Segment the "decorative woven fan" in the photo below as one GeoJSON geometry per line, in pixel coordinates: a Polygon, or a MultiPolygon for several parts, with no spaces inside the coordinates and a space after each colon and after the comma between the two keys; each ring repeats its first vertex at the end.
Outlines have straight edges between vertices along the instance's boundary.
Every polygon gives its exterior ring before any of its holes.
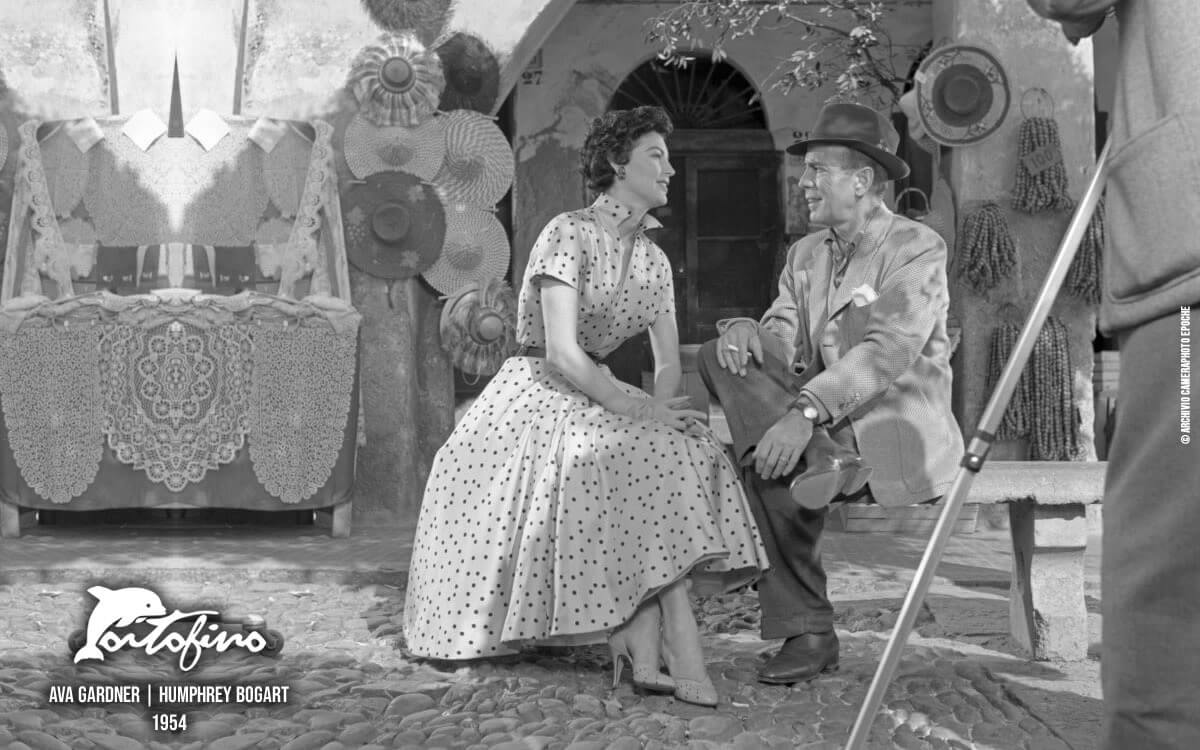
{"type": "Polygon", "coordinates": [[[352,63],[347,86],[356,98],[360,113],[378,126],[405,125],[411,127],[424,122],[436,110],[444,85],[441,63],[437,55],[430,53],[411,33],[382,35],[376,43],[361,50],[352,63]]]}
{"type": "Polygon", "coordinates": [[[445,135],[446,154],[436,181],[448,199],[482,207],[491,207],[502,198],[512,184],[514,172],[513,151],[503,133],[490,117],[466,110],[456,110],[441,118],[446,120],[445,135]]]}
{"type": "Polygon", "coordinates": [[[442,346],[450,355],[451,361],[459,370],[471,375],[493,375],[507,358],[517,351],[515,336],[517,303],[513,290],[503,281],[496,277],[466,284],[455,294],[448,298],[441,314],[439,328],[442,346]]]}
{"type": "Polygon", "coordinates": [[[442,166],[446,150],[446,117],[433,117],[416,127],[377,127],[360,114],[355,117],[347,127],[344,138],[343,151],[347,165],[356,178],[363,179],[374,173],[390,170],[401,170],[425,180],[433,180],[442,166]]]}
{"type": "Polygon", "coordinates": [[[499,96],[500,67],[496,56],[481,39],[473,35],[460,32],[453,35],[438,47],[436,51],[441,61],[446,81],[440,104],[442,110],[466,109],[490,114],[499,96]]]}
{"type": "Polygon", "coordinates": [[[429,44],[438,37],[448,20],[451,12],[451,0],[362,0],[362,5],[374,22],[388,31],[397,32],[408,30],[413,30],[423,43],[429,44]]]}
{"type": "Polygon", "coordinates": [[[446,207],[446,233],[443,247],[437,261],[423,275],[427,282],[443,294],[454,294],[470,282],[496,277],[503,277],[508,267],[510,250],[508,240],[503,227],[493,214],[459,204],[446,207]]]}

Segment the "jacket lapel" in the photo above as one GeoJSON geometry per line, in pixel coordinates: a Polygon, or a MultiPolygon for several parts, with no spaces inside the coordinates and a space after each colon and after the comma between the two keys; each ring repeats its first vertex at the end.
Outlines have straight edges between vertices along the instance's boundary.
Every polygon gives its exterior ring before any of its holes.
{"type": "Polygon", "coordinates": [[[833,294],[826,312],[831,320],[851,302],[853,291],[868,281],[873,258],[890,229],[894,215],[886,207],[881,204],[863,232],[859,247],[855,251],[851,258],[841,284],[833,294]]]}
{"type": "MultiPolygon", "coordinates": [[[[823,243],[813,254],[813,259],[809,276],[810,286],[808,297],[805,302],[807,308],[808,336],[812,351],[808,353],[808,364],[812,366],[813,360],[818,359],[822,334],[828,318],[826,304],[828,299],[831,270],[831,258],[827,247],[823,243]]],[[[828,235],[829,230],[823,230],[828,235]]]]}

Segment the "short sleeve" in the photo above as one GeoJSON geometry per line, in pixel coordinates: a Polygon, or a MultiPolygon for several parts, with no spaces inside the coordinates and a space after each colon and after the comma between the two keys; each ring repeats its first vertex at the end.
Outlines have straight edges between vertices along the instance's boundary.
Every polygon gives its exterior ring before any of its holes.
{"type": "Polygon", "coordinates": [[[658,265],[660,276],[657,286],[659,297],[657,301],[655,318],[665,315],[675,316],[676,312],[675,292],[673,282],[673,273],[669,260],[660,248],[656,248],[659,261],[658,265]]]}
{"type": "Polygon", "coordinates": [[[553,278],[579,289],[586,275],[588,255],[585,249],[583,238],[584,224],[577,218],[569,214],[563,214],[558,216],[545,227],[534,244],[525,276],[536,286],[545,278],[553,278]]]}

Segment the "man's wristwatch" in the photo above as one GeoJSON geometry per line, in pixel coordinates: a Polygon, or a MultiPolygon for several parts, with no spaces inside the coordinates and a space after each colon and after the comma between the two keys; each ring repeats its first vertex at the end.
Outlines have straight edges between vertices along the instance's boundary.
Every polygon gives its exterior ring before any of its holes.
{"type": "Polygon", "coordinates": [[[791,406],[792,409],[800,412],[803,417],[807,419],[815,425],[817,424],[820,417],[819,411],[806,397],[802,395],[795,400],[791,406]]]}

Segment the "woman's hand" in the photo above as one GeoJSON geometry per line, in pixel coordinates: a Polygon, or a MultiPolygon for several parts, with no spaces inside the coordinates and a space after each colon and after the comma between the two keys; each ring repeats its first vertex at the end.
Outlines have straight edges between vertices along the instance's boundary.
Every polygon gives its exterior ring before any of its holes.
{"type": "Polygon", "coordinates": [[[685,396],[665,399],[645,398],[631,398],[633,403],[623,410],[625,414],[635,419],[658,422],[682,432],[691,432],[696,424],[703,424],[706,415],[697,410],[686,408],[690,400],[685,396]]]}

